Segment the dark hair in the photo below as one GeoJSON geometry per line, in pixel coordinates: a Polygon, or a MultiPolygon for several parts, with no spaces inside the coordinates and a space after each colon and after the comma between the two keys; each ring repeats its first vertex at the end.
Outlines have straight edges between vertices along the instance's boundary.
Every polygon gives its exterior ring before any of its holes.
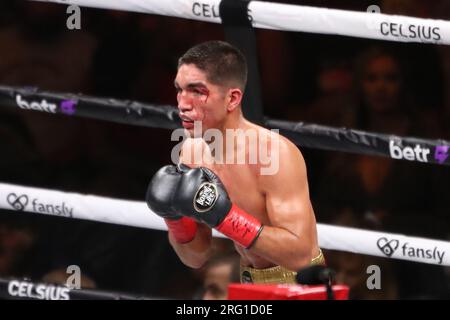
{"type": "Polygon", "coordinates": [[[226,42],[222,41],[209,41],[197,45],[189,49],[178,61],[178,69],[181,65],[188,64],[193,64],[199,69],[205,72],[208,80],[213,84],[224,85],[224,84],[238,86],[243,92],[245,88],[247,80],[247,65],[245,57],[237,48],[226,42]]]}

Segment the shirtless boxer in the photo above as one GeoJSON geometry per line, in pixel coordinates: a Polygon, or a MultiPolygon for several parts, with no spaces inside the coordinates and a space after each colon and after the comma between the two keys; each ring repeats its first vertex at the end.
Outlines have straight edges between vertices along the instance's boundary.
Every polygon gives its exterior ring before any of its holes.
{"type": "MultiPolygon", "coordinates": [[[[247,78],[247,68],[244,56],[230,44],[219,41],[210,41],[190,48],[179,60],[175,84],[179,111],[184,129],[193,136],[194,132],[194,122],[202,126],[200,135],[186,140],[181,149],[180,164],[164,166],[154,176],[147,191],[146,201],[151,210],[165,219],[169,232],[169,241],[184,264],[193,268],[201,268],[211,255],[212,227],[234,241],[236,249],[241,257],[241,282],[260,283],[295,283],[296,271],[312,264],[325,264],[324,258],[318,245],[315,215],[310,201],[305,162],[299,149],[286,138],[248,121],[242,115],[241,104],[247,78]],[[209,129],[218,129],[224,138],[224,146],[232,145],[237,155],[244,150],[260,149],[263,142],[272,158],[281,161],[278,170],[271,174],[261,174],[264,165],[261,161],[240,163],[225,163],[227,148],[223,147],[223,153],[216,151],[195,162],[192,150],[197,147],[209,146],[201,137],[209,129]],[[245,139],[244,145],[234,142],[224,133],[228,129],[257,132],[257,140],[245,139]]],[[[244,152],[248,161],[248,151],[244,152]]]]}

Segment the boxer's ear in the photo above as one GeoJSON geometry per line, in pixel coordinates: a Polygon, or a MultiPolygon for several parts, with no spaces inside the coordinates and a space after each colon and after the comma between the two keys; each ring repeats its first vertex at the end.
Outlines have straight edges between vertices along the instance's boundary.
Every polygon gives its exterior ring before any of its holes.
{"type": "Polygon", "coordinates": [[[241,105],[241,103],[243,96],[243,92],[238,88],[230,88],[228,92],[228,98],[227,96],[228,102],[227,111],[230,112],[234,111],[235,109],[241,105]]]}

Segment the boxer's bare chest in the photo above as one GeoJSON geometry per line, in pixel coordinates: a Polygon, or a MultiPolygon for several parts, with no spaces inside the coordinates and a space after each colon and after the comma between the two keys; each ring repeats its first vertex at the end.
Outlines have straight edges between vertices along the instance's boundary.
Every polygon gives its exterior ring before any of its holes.
{"type": "Polygon", "coordinates": [[[227,191],[232,202],[250,214],[256,217],[267,224],[267,215],[265,197],[258,183],[258,176],[254,173],[254,169],[249,165],[204,165],[215,172],[219,176],[227,191]]]}
{"type": "MultiPolygon", "coordinates": [[[[258,184],[258,175],[254,173],[256,168],[246,165],[228,165],[224,166],[204,165],[215,172],[219,177],[226,188],[232,202],[237,205],[248,213],[259,219],[264,225],[271,225],[268,218],[264,193],[258,184]]],[[[247,266],[251,266],[259,268],[264,268],[274,265],[260,256],[255,255],[239,245],[235,244],[236,249],[241,256],[241,264],[247,266]]]]}

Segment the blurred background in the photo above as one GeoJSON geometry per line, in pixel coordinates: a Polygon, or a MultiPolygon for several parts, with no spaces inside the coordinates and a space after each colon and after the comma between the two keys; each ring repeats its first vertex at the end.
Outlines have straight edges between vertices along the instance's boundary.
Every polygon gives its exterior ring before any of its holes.
{"type": "MultiPolygon", "coordinates": [[[[337,36],[272,31],[256,29],[264,109],[264,115],[273,118],[433,139],[450,139],[450,46],[397,43],[337,36]]],[[[219,25],[161,16],[82,8],[81,30],[67,30],[67,6],[23,1],[1,1],[0,6],[0,85],[37,87],[41,89],[134,100],[156,104],[176,105],[176,94],[173,85],[178,57],[193,45],[205,40],[224,39],[223,27],[219,25]]],[[[65,282],[67,265],[80,265],[83,277],[82,287],[169,298],[223,298],[227,282],[236,281],[236,258],[229,240],[215,240],[219,256],[201,270],[192,270],[182,265],[168,243],[165,232],[0,210],[0,277],[21,277],[58,283],[65,282]]],[[[169,130],[144,128],[8,108],[0,106],[0,182],[143,201],[148,181],[158,168],[170,162],[171,143],[169,130]]],[[[450,212],[448,208],[450,167],[304,148],[312,199],[318,222],[450,241],[450,212]]],[[[325,250],[328,265],[337,271],[337,280],[350,286],[352,299],[416,299],[449,298],[450,268],[325,250]],[[382,274],[382,290],[367,290],[367,266],[379,264],[382,274]]],[[[368,1],[362,0],[278,1],[279,2],[361,11],[366,11],[370,5],[378,5],[383,13],[450,20],[450,5],[449,1],[401,0],[368,1]]]]}

